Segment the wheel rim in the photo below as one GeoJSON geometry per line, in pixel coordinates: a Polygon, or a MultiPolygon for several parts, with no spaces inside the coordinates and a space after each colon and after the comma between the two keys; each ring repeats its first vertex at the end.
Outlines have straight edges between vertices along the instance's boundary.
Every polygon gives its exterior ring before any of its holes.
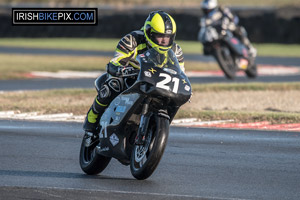
{"type": "Polygon", "coordinates": [[[97,143],[96,142],[97,139],[92,140],[91,136],[85,135],[85,138],[83,142],[84,143],[83,146],[84,144],[83,151],[83,162],[86,164],[90,163],[93,159],[95,156],[96,152],[96,148],[95,148],[97,143]]]}
{"type": "Polygon", "coordinates": [[[222,55],[226,64],[230,70],[235,70],[235,65],[233,61],[229,50],[227,49],[223,49],[222,51],[222,55]]]}
{"type": "Polygon", "coordinates": [[[153,144],[153,139],[152,137],[153,133],[153,129],[149,130],[148,135],[147,133],[145,144],[141,145],[136,145],[134,149],[134,166],[136,169],[137,171],[140,167],[141,169],[143,166],[146,162],[151,151],[153,144]]]}

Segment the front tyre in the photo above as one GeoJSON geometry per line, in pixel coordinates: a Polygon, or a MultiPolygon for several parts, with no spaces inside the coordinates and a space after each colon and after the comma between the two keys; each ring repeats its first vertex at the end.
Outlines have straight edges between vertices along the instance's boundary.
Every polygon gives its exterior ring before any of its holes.
{"type": "Polygon", "coordinates": [[[142,180],[148,178],[154,171],[158,165],[162,157],[164,150],[166,146],[169,133],[169,120],[162,117],[154,116],[150,121],[148,129],[146,135],[145,134],[146,139],[144,145],[135,145],[132,151],[130,166],[131,172],[133,176],[137,179],[142,180]]]}
{"type": "Polygon", "coordinates": [[[81,146],[79,159],[81,168],[86,174],[91,175],[99,174],[101,172],[106,168],[109,163],[111,159],[110,157],[106,157],[98,154],[96,151],[96,147],[99,141],[98,138],[94,138],[86,134],[85,134],[83,138],[81,146]]]}
{"type": "Polygon", "coordinates": [[[228,47],[224,46],[220,46],[220,48],[216,48],[214,52],[214,55],[220,67],[228,79],[234,79],[236,75],[237,68],[233,57],[228,47]]]}

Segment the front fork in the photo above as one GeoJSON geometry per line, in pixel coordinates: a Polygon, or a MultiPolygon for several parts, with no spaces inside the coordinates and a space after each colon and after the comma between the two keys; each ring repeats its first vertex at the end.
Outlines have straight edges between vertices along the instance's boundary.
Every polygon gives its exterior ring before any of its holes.
{"type": "Polygon", "coordinates": [[[135,144],[138,145],[143,145],[145,141],[145,137],[148,127],[150,119],[152,115],[152,112],[148,112],[149,110],[149,106],[150,100],[148,97],[145,102],[143,106],[141,114],[141,118],[139,127],[137,135],[135,139],[135,144]]]}

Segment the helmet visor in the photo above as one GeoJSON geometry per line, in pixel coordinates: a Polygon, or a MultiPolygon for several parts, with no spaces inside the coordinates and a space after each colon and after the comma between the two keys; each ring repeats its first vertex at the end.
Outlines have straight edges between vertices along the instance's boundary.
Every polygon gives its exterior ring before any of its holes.
{"type": "Polygon", "coordinates": [[[203,8],[202,10],[205,15],[207,15],[215,9],[211,9],[203,8]]]}
{"type": "Polygon", "coordinates": [[[152,32],[150,35],[150,39],[156,44],[160,46],[167,47],[171,46],[173,44],[175,36],[175,34],[165,34],[152,32]]]}

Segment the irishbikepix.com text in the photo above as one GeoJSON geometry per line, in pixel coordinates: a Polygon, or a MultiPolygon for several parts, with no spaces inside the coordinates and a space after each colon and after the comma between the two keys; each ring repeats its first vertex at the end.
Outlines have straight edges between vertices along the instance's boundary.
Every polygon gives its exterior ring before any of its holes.
{"type": "Polygon", "coordinates": [[[13,25],[97,25],[97,8],[31,8],[12,8],[12,16],[13,20],[12,21],[13,25]]]}

